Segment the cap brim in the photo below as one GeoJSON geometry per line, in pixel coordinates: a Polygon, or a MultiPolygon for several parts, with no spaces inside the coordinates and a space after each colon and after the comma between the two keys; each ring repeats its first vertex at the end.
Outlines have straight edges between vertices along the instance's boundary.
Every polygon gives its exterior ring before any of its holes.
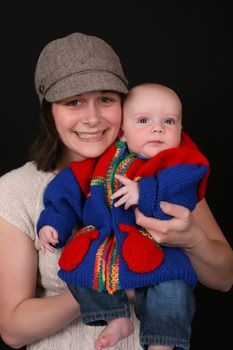
{"type": "Polygon", "coordinates": [[[60,101],[69,97],[77,95],[88,92],[106,90],[111,91],[115,91],[121,93],[128,94],[127,84],[119,77],[109,72],[103,71],[90,71],[88,72],[84,72],[77,74],[72,75],[60,80],[50,88],[45,94],[44,98],[49,102],[55,102],[60,101]]]}

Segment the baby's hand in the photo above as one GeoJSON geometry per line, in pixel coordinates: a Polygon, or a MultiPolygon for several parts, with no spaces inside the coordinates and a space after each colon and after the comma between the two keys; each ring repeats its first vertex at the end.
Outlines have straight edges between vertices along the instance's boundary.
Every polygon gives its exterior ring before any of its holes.
{"type": "Polygon", "coordinates": [[[54,248],[50,245],[52,244],[54,245],[58,243],[58,234],[56,230],[52,227],[47,225],[47,226],[42,227],[39,231],[39,236],[41,245],[41,249],[43,252],[44,254],[47,250],[48,251],[52,253],[54,252],[54,248]]]}
{"type": "Polygon", "coordinates": [[[122,187],[112,195],[112,199],[115,199],[121,196],[123,196],[116,202],[115,202],[114,206],[117,207],[123,204],[125,204],[124,208],[127,209],[131,206],[134,205],[138,205],[139,195],[139,183],[131,180],[123,176],[119,175],[115,175],[115,178],[123,184],[124,186],[122,187]]]}

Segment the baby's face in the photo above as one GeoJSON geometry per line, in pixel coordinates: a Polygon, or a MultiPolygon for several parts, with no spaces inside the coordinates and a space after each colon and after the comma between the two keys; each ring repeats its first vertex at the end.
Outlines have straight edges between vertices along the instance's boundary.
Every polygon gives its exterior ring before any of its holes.
{"type": "Polygon", "coordinates": [[[181,103],[177,95],[171,90],[163,86],[152,84],[146,84],[148,85],[139,86],[133,89],[132,93],[126,101],[125,101],[123,109],[123,123],[122,128],[130,151],[141,155],[147,158],[151,158],[163,150],[179,146],[181,137],[181,118],[182,108],[181,103]]]}

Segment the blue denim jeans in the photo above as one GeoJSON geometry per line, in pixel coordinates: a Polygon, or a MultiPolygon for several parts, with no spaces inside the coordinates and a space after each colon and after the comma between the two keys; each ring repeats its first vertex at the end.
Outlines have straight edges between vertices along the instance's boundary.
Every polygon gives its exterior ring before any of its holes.
{"type": "Polygon", "coordinates": [[[94,326],[102,326],[107,324],[107,321],[117,318],[124,317],[131,317],[128,300],[126,294],[123,290],[118,291],[111,295],[107,292],[98,292],[93,289],[81,288],[77,286],[69,285],[68,286],[77,302],[80,304],[81,313],[83,322],[87,325],[94,326]]]}
{"type": "MultiPolygon", "coordinates": [[[[174,280],[136,289],[135,313],[140,322],[140,343],[143,349],[147,349],[149,344],[173,346],[176,350],[188,350],[190,347],[191,325],[195,310],[195,304],[194,293],[191,287],[184,282],[179,280],[174,280]]],[[[126,294],[123,290],[115,292],[112,296],[106,292],[98,292],[92,289],[87,289],[69,285],[69,287],[74,297],[80,305],[82,317],[85,324],[97,326],[102,325],[106,325],[108,320],[121,317],[130,317],[130,312],[128,300],[126,294]]]]}
{"type": "Polygon", "coordinates": [[[140,344],[145,350],[149,344],[173,346],[175,349],[179,350],[183,349],[187,350],[190,348],[191,326],[195,310],[195,304],[194,291],[189,285],[182,281],[178,280],[174,280],[142,288],[137,288],[136,293],[135,313],[140,322],[140,344]]]}

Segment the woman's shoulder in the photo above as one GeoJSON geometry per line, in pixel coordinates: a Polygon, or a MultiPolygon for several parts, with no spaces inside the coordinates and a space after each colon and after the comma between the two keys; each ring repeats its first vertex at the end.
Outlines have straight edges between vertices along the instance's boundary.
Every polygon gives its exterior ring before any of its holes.
{"type": "Polygon", "coordinates": [[[49,181],[54,177],[54,174],[50,172],[46,172],[38,170],[34,162],[28,162],[21,166],[8,172],[0,177],[0,193],[5,193],[9,192],[16,196],[24,195],[28,192],[32,193],[38,192],[39,188],[46,186],[49,181]]]}
{"type": "Polygon", "coordinates": [[[22,166],[8,172],[0,177],[0,216],[27,234],[34,238],[34,227],[35,221],[41,209],[41,205],[43,196],[44,189],[54,176],[51,172],[47,172],[39,171],[33,162],[27,162],[22,166]]]}
{"type": "Polygon", "coordinates": [[[24,182],[33,177],[35,181],[32,182],[39,181],[40,181],[47,178],[47,177],[51,176],[51,173],[37,170],[36,164],[33,162],[28,162],[23,165],[6,173],[0,177],[0,183],[13,183],[13,184],[19,181],[20,181],[24,182]]]}

